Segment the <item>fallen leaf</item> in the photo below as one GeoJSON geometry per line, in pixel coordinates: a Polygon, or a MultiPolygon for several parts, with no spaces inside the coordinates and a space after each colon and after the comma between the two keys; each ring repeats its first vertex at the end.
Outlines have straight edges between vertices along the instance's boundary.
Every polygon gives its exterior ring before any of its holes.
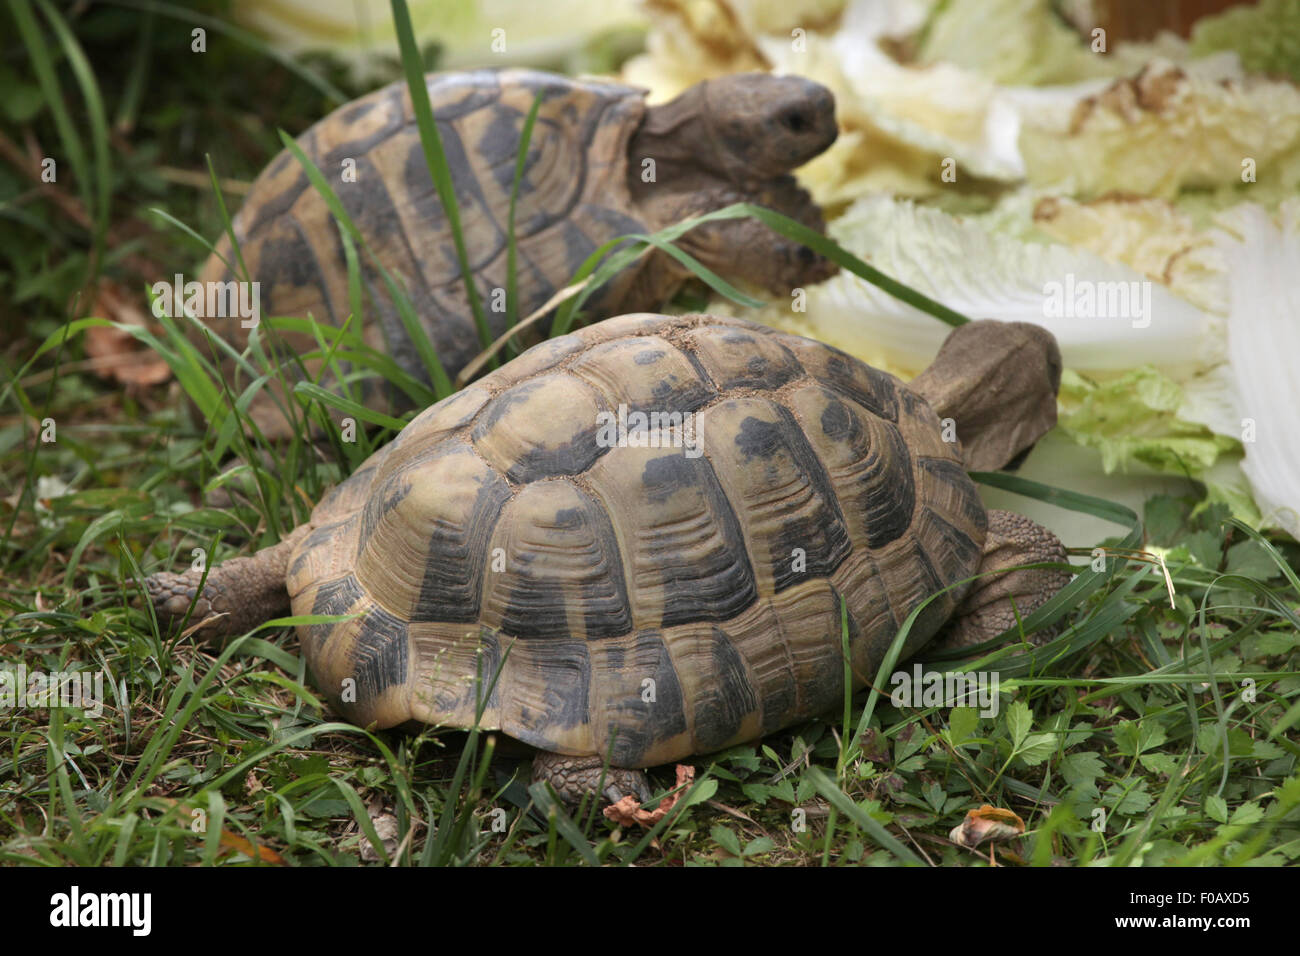
{"type": "MultiPolygon", "coordinates": [[[[165,360],[125,330],[114,327],[94,326],[86,330],[85,349],[95,374],[104,379],[113,380],[132,388],[161,384],[171,379],[171,371],[165,360]]],[[[90,314],[126,325],[145,327],[147,323],[145,314],[131,302],[130,298],[121,287],[109,282],[100,282],[90,314]]]]}
{"type": "Polygon", "coordinates": [[[662,799],[656,809],[649,811],[642,809],[636,796],[628,795],[604,809],[604,815],[621,826],[639,825],[648,829],[664,818],[677,803],[694,779],[695,772],[694,767],[680,764],[676,766],[676,786],[673,792],[662,799]]]}
{"type": "Polygon", "coordinates": [[[996,842],[1010,840],[1024,833],[1025,823],[1012,811],[985,804],[978,808],[968,811],[962,823],[950,832],[949,839],[961,846],[973,848],[988,840],[996,842]]]}
{"type": "MultiPolygon", "coordinates": [[[[372,808],[370,817],[375,830],[390,860],[395,853],[399,842],[398,832],[399,828],[397,818],[389,813],[379,813],[377,816],[372,808]]],[[[363,836],[360,845],[360,858],[366,862],[379,862],[382,858],[368,839],[363,836]]]]}
{"type": "Polygon", "coordinates": [[[276,865],[285,865],[285,861],[280,855],[270,848],[254,844],[245,838],[228,830],[223,829],[218,840],[222,846],[238,851],[251,859],[257,859],[261,862],[276,865]]]}
{"type": "MultiPolygon", "coordinates": [[[[254,843],[234,832],[223,828],[219,836],[219,845],[243,854],[251,859],[274,865],[286,865],[285,861],[275,850],[254,843]]],[[[177,810],[179,815],[193,817],[193,810],[185,803],[172,798],[158,797],[159,800],[177,810]]]]}

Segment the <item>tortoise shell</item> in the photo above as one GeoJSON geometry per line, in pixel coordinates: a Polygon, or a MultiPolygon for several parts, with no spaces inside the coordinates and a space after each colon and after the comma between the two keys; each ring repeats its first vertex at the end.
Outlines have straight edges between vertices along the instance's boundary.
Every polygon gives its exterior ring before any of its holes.
{"type": "MultiPolygon", "coordinates": [[[[468,258],[478,288],[486,295],[485,314],[494,338],[506,330],[506,313],[490,300],[506,288],[508,215],[522,128],[538,92],[543,98],[530,140],[515,213],[520,317],[541,307],[603,241],[648,227],[635,216],[626,178],[628,143],[645,115],[644,91],[609,83],[592,83],[529,70],[480,71],[428,75],[427,88],[453,182],[468,258]]],[[[372,251],[391,273],[404,279],[411,301],[444,366],[454,373],[482,350],[465,291],[449,224],[429,172],[405,82],[397,82],[341,107],[308,129],[297,141],[307,156],[321,169],[372,251]]],[[[232,225],[250,274],[259,280],[261,315],[306,315],[339,327],[351,311],[346,261],[338,229],[328,207],[292,154],[285,150],[258,177],[232,225]]],[[[368,345],[389,352],[406,371],[422,381],[428,374],[368,258],[362,255],[363,275],[380,319],[365,329],[368,345]]],[[[203,273],[204,280],[228,281],[229,243],[224,237],[203,273]]],[[[242,349],[249,333],[232,322],[221,330],[242,349]]],[[[300,353],[316,347],[310,336],[284,336],[300,353]]],[[[629,275],[603,291],[595,303],[621,295],[629,275]]]]}
{"type": "MultiPolygon", "coordinates": [[[[613,753],[613,766],[645,767],[751,740],[826,710],[843,697],[841,601],[846,608],[854,685],[872,678],[899,627],[920,602],[976,572],[987,527],[985,509],[931,406],[897,380],[825,345],[731,317],[622,316],[540,344],[478,382],[426,410],[317,506],[311,531],[293,552],[287,581],[294,614],[356,615],[347,622],[300,627],[307,660],[321,688],[356,722],[390,726],[410,719],[468,728],[480,693],[487,697],[481,723],[544,750],[579,755],[613,753]],[[623,441],[609,424],[621,408],[632,426],[637,412],[685,415],[653,433],[631,427],[623,441]]],[[[917,651],[947,619],[968,588],[958,585],[934,600],[916,620],[903,654],[917,651]]]]}

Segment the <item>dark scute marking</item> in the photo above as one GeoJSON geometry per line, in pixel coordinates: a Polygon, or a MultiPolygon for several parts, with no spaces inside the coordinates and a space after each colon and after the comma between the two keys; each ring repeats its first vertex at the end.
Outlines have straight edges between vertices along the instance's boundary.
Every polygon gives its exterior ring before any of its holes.
{"type": "MultiPolygon", "coordinates": [[[[459,217],[466,236],[470,270],[476,273],[496,257],[505,246],[505,235],[476,175],[474,163],[468,155],[457,131],[453,126],[440,121],[438,127],[450,174],[459,217]]],[[[406,202],[414,209],[418,232],[443,238],[431,251],[442,257],[442,263],[427,270],[431,274],[459,277],[460,262],[450,236],[447,217],[433,183],[421,144],[417,138],[408,153],[403,177],[407,188],[406,202]]],[[[460,287],[460,281],[457,277],[450,284],[460,287]]]]}
{"type": "Polygon", "coordinates": [[[434,708],[445,713],[453,713],[464,707],[475,708],[480,702],[480,696],[486,696],[486,707],[494,708],[500,705],[500,683],[498,674],[503,664],[502,650],[497,635],[490,628],[480,627],[479,636],[480,640],[475,671],[471,671],[466,689],[458,696],[446,690],[440,690],[434,701],[434,708]]]}
{"type": "Polygon", "coordinates": [[[709,683],[710,691],[708,696],[696,702],[694,713],[694,737],[699,747],[706,752],[720,748],[737,734],[745,717],[756,710],[758,704],[756,695],[748,677],[744,661],[726,634],[715,626],[712,630],[712,679],[709,683]]]}
{"type": "MultiPolygon", "coordinates": [[[[826,577],[832,574],[853,549],[833,484],[822,463],[788,410],[780,406],[781,421],[774,423],[751,417],[743,420],[735,441],[747,458],[769,459],[783,451],[820,498],[820,503],[813,513],[786,520],[768,546],[769,560],[777,593],[810,577],[826,577]],[[791,555],[796,548],[804,549],[807,566],[801,571],[794,569],[791,555]]],[[[771,484],[779,479],[773,468],[771,484]]]]}
{"type": "Polygon", "coordinates": [[[641,476],[644,489],[649,501],[662,503],[677,491],[694,486],[699,489],[713,518],[722,545],[698,563],[686,563],[671,539],[658,546],[651,545],[664,589],[664,608],[661,626],[665,628],[694,621],[722,621],[730,619],[754,603],[758,596],[754,573],[745,546],[739,521],[706,457],[691,459],[678,452],[648,460],[641,476]]]}
{"type": "MultiPolygon", "coordinates": [[[[915,620],[908,642],[927,639],[938,631],[946,620],[948,615],[946,602],[941,598],[930,602],[915,620]]],[[[902,611],[903,619],[914,610],[917,605],[930,596],[944,589],[949,582],[944,581],[928,556],[918,543],[914,543],[911,549],[923,572],[924,584],[920,597],[902,611]]]]}
{"type": "Polygon", "coordinates": [[[338,530],[350,520],[350,517],[315,528],[311,531],[298,547],[296,556],[291,567],[291,574],[296,575],[304,568],[311,552],[321,547],[331,547],[338,536],[338,530]]]}
{"type": "Polygon", "coordinates": [[[597,640],[627,634],[632,626],[630,602],[628,597],[618,540],[608,514],[598,502],[589,499],[584,518],[594,525],[610,572],[597,580],[584,584],[581,591],[581,601],[584,608],[584,626],[588,640],[597,640]]]}
{"type": "Polygon", "coordinates": [[[597,654],[605,654],[604,669],[629,675],[630,695],[622,699],[608,699],[605,704],[610,735],[614,737],[611,765],[622,767],[637,767],[652,744],[678,736],[687,730],[682,690],[669,654],[658,631],[643,631],[638,633],[630,650],[610,644],[596,645],[592,650],[597,654]],[[641,699],[642,683],[646,678],[654,681],[655,698],[653,702],[641,699]]]}
{"type": "Polygon", "coordinates": [[[373,607],[363,620],[350,655],[357,684],[357,700],[359,705],[372,701],[390,687],[404,685],[407,677],[409,646],[406,623],[379,607],[373,607]]]}
{"type": "Polygon", "coordinates": [[[297,223],[291,217],[284,220],[295,234],[293,238],[268,237],[260,247],[256,269],[257,278],[261,285],[261,310],[264,315],[280,314],[275,305],[276,287],[282,284],[295,288],[313,286],[330,314],[326,316],[317,316],[317,320],[324,319],[333,320],[333,312],[329,305],[328,288],[321,265],[297,223]]]}
{"type": "Polygon", "coordinates": [[[907,414],[913,416],[923,416],[930,407],[927,402],[918,395],[909,389],[904,388],[899,390],[901,397],[903,407],[907,414]]]}
{"type": "Polygon", "coordinates": [[[953,583],[960,576],[964,577],[979,565],[982,549],[966,534],[946,520],[943,516],[928,508],[923,508],[924,519],[941,537],[942,543],[937,547],[935,557],[941,566],[948,584],[953,583]]]}
{"type": "MultiPolygon", "coordinates": [[[[364,595],[363,589],[352,574],[341,578],[325,582],[318,588],[311,611],[313,615],[345,615],[364,595]]],[[[322,646],[339,623],[321,623],[309,625],[309,639],[315,648],[322,646]]]]}
{"type": "MultiPolygon", "coordinates": [[[[474,162],[454,126],[439,122],[438,129],[452,182],[460,220],[468,235],[471,223],[490,223],[495,229],[494,241],[473,243],[469,252],[471,270],[477,270],[496,256],[505,243],[504,233],[476,175],[474,162]]],[[[446,215],[440,204],[422,149],[417,139],[408,157],[404,175],[411,197],[422,213],[427,211],[440,231],[446,226],[446,215]]],[[[452,242],[444,242],[441,249],[452,274],[458,273],[461,266],[452,242]]]]}
{"type": "Polygon", "coordinates": [[[960,492],[960,499],[964,515],[981,533],[987,529],[987,514],[973,482],[964,469],[957,463],[951,460],[919,457],[917,462],[924,471],[960,492]]]}
{"type": "MultiPolygon", "coordinates": [[[[487,166],[500,189],[508,195],[513,187],[515,167],[518,155],[524,116],[516,110],[503,103],[498,103],[491,111],[491,116],[476,144],[477,153],[481,161],[487,166]]],[[[540,144],[545,142],[547,131],[543,121],[535,124],[520,184],[520,194],[526,193],[532,187],[527,176],[541,153],[540,144]]]]}
{"type": "Polygon", "coordinates": [[[764,736],[773,733],[789,725],[792,713],[797,705],[797,693],[793,676],[789,667],[783,667],[777,680],[768,677],[762,701],[762,718],[761,731],[764,736]]]}
{"type": "Polygon", "coordinates": [[[848,409],[842,402],[834,401],[827,405],[821,416],[820,423],[824,434],[833,441],[842,442],[854,440],[859,432],[859,424],[855,416],[850,415],[848,409]]]}
{"type": "Polygon", "coordinates": [[[582,641],[569,640],[552,642],[546,646],[544,664],[547,675],[544,697],[545,713],[544,720],[547,727],[570,728],[588,721],[591,672],[591,663],[588,645],[582,641]]]}
{"type": "MultiPolygon", "coordinates": [[[[288,213],[300,196],[309,188],[310,183],[305,173],[300,172],[293,184],[259,205],[250,208],[253,216],[247,228],[247,236],[253,236],[267,223],[276,221],[288,213]]],[[[291,156],[287,150],[281,155],[285,157],[291,156]]],[[[278,159],[274,166],[282,165],[278,159]]],[[[263,176],[269,176],[269,170],[263,176]]]]}
{"type": "Polygon", "coordinates": [[[382,519],[409,494],[411,489],[409,476],[399,472],[386,479],[382,485],[373,489],[361,511],[361,525],[358,541],[357,555],[361,555],[382,519]]]}
{"type": "Polygon", "coordinates": [[[470,436],[475,441],[480,441],[502,418],[513,406],[525,403],[529,395],[539,387],[539,380],[534,379],[511,387],[490,400],[481,411],[470,436]]]}
{"type": "MultiPolygon", "coordinates": [[[[804,374],[802,367],[794,355],[783,345],[776,343],[785,360],[782,364],[776,365],[765,355],[755,354],[746,361],[744,372],[733,376],[720,384],[723,389],[747,388],[776,389],[804,374]]],[[[760,345],[752,333],[741,331],[732,331],[722,335],[722,342],[731,346],[760,345]]]]}
{"type": "Polygon", "coordinates": [[[885,471],[891,480],[873,481],[858,498],[857,505],[864,514],[869,547],[880,548],[898,539],[909,529],[915,505],[916,493],[909,450],[900,432],[892,424],[884,427],[886,447],[868,449],[875,457],[873,477],[885,471]]]}
{"type": "Polygon", "coordinates": [[[694,369],[701,383],[703,383],[712,390],[716,392],[717,384],[706,369],[695,351],[688,349],[680,349],[681,353],[683,354],[694,369]]]}
{"type": "MultiPolygon", "coordinates": [[[[439,121],[449,122],[482,109],[494,107],[500,99],[501,89],[497,69],[483,68],[472,71],[426,75],[426,83],[431,103],[439,121]]],[[[396,81],[391,87],[399,96],[404,92],[405,81],[396,81]]]]}
{"type": "Polygon", "coordinates": [[[352,124],[366,115],[374,109],[377,104],[377,100],[373,99],[364,99],[355,103],[342,108],[341,113],[341,118],[344,124],[352,124]]]}
{"type": "MultiPolygon", "coordinates": [[[[384,126],[361,137],[336,144],[316,163],[327,177],[338,174],[345,159],[357,160],[357,181],[353,183],[343,183],[334,188],[341,198],[348,192],[373,190],[374,185],[381,182],[371,165],[369,170],[375,178],[367,179],[360,166],[367,154],[399,133],[401,122],[398,113],[384,126]]],[[[375,103],[365,104],[371,110],[375,103]]]]}
{"type": "MultiPolygon", "coordinates": [[[[407,192],[406,199],[409,204],[416,208],[422,227],[432,234],[442,235],[447,227],[446,215],[436,191],[421,142],[417,139],[409,148],[403,171],[403,177],[407,192]]],[[[439,135],[443,134],[443,126],[439,124],[439,135]]]]}
{"type": "MultiPolygon", "coordinates": [[[[831,629],[821,637],[826,650],[813,661],[806,662],[800,670],[799,682],[800,716],[812,716],[825,713],[829,710],[842,704],[844,670],[840,594],[834,587],[828,585],[825,594],[830,613],[824,616],[818,614],[818,619],[831,621],[831,629]]],[[[854,622],[850,612],[849,618],[850,640],[853,636],[854,622]]]]}
{"type": "Polygon", "coordinates": [[[557,241],[563,244],[565,252],[565,267],[569,275],[576,274],[582,266],[589,255],[595,250],[597,243],[573,223],[565,221],[561,226],[561,233],[557,241]]]}
{"type": "Polygon", "coordinates": [[[609,446],[598,445],[598,432],[594,425],[590,428],[578,434],[574,440],[551,448],[536,448],[519,455],[515,463],[507,471],[508,480],[517,484],[530,482],[557,475],[577,475],[586,471],[598,459],[611,450],[609,446]]]}
{"type": "Polygon", "coordinates": [[[262,174],[269,178],[275,178],[290,162],[296,162],[296,160],[288,150],[284,148],[275,158],[262,174]]]}
{"type": "Polygon", "coordinates": [[[510,493],[509,485],[494,471],[480,485],[471,514],[464,517],[464,524],[453,533],[435,532],[430,541],[421,591],[412,614],[412,622],[441,622],[458,623],[475,621],[479,617],[484,575],[489,557],[487,543],[510,493]]]}
{"type": "Polygon", "coordinates": [[[843,353],[827,347],[833,354],[826,360],[826,372],[819,378],[831,388],[856,402],[875,414],[892,422],[898,421],[899,390],[887,375],[843,353]],[[855,377],[854,368],[860,373],[855,377]]]}
{"type": "MultiPolygon", "coordinates": [[[[530,315],[547,303],[557,290],[556,285],[531,258],[527,248],[517,249],[518,276],[517,282],[520,305],[518,309],[518,315],[530,315]]],[[[539,336],[549,335],[550,325],[558,306],[548,311],[547,318],[540,320],[537,326],[539,336]]],[[[517,240],[524,235],[517,225],[517,240]]]]}
{"type": "MultiPolygon", "coordinates": [[[[556,514],[554,524],[560,529],[585,530],[596,542],[593,551],[606,572],[586,581],[577,589],[577,606],[582,609],[586,636],[589,641],[623,635],[631,631],[632,621],[617,539],[607,513],[593,501],[586,499],[583,507],[563,509],[556,514]]],[[[569,601],[552,580],[532,574],[533,554],[516,555],[519,565],[516,576],[519,582],[512,586],[500,627],[504,633],[524,639],[561,639],[571,636],[568,620],[569,601]]]]}
{"type": "MultiPolygon", "coordinates": [[[[401,219],[384,185],[380,174],[367,156],[356,156],[357,182],[343,184],[336,189],[339,200],[354,224],[367,239],[385,239],[401,229],[401,219]]],[[[390,271],[396,269],[409,277],[410,271],[406,264],[388,261],[384,264],[390,271]]],[[[382,279],[372,265],[366,271],[372,287],[378,287],[382,279]]],[[[340,239],[340,266],[345,262],[340,239]]],[[[410,250],[403,240],[404,247],[410,255],[410,250]]],[[[362,257],[363,262],[369,263],[368,257],[362,257]]],[[[419,275],[410,278],[418,281],[419,275]]]]}
{"type": "Polygon", "coordinates": [[[574,212],[585,221],[590,221],[596,225],[603,241],[628,233],[645,231],[646,225],[643,221],[618,208],[587,203],[581,203],[574,212]]]}
{"type": "Polygon", "coordinates": [[[692,379],[678,383],[664,377],[652,386],[653,403],[634,402],[629,404],[629,412],[634,411],[652,412],[670,409],[674,412],[692,412],[707,404],[717,394],[704,382],[692,379]]]}
{"type": "MultiPolygon", "coordinates": [[[[841,651],[840,675],[842,672],[843,639],[840,631],[841,621],[841,609],[843,601],[843,612],[847,625],[847,643],[850,663],[853,659],[855,650],[863,640],[862,630],[853,612],[853,604],[844,597],[834,585],[829,585],[834,612],[835,629],[833,637],[841,651]]],[[[871,660],[871,673],[854,674],[856,687],[875,680],[876,672],[881,660],[871,660]]],[[[837,698],[842,700],[842,679],[835,682],[838,691],[837,698]]],[[[890,641],[894,636],[892,631],[889,635],[890,641]]]]}
{"type": "Polygon", "coordinates": [[[667,353],[661,349],[643,349],[634,356],[634,362],[638,365],[645,365],[652,364],[667,353]]]}

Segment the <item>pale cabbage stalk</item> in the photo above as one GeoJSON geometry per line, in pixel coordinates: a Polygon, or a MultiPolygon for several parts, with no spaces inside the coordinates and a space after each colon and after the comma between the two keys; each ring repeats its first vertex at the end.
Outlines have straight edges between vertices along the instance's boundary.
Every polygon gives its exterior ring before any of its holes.
{"type": "MultiPolygon", "coordinates": [[[[1114,373],[1147,363],[1179,379],[1223,359],[1222,321],[1189,304],[1126,265],[1108,262],[1091,252],[1053,243],[1037,243],[988,231],[981,224],[883,195],[861,198],[830,226],[829,233],[850,251],[892,277],[971,317],[1035,322],[1056,334],[1067,366],[1082,372],[1114,373]],[[1052,292],[1074,289],[1077,297],[1091,283],[1095,293],[1108,294],[1112,288],[1100,283],[1137,283],[1140,295],[1149,294],[1149,316],[1089,318],[1045,315],[1052,292]]],[[[791,318],[813,335],[883,367],[912,374],[929,364],[948,329],[938,321],[846,271],[806,291],[808,312],[791,318]]],[[[785,322],[788,306],[778,306],[764,313],[785,322]]]]}
{"type": "Polygon", "coordinates": [[[1222,228],[1217,245],[1226,262],[1229,287],[1228,366],[1234,391],[1236,438],[1253,426],[1253,440],[1244,441],[1245,459],[1242,466],[1267,526],[1279,526],[1300,539],[1300,376],[1297,372],[1300,342],[1300,198],[1283,202],[1275,219],[1257,205],[1246,204],[1224,212],[1216,219],[1222,228]]]}

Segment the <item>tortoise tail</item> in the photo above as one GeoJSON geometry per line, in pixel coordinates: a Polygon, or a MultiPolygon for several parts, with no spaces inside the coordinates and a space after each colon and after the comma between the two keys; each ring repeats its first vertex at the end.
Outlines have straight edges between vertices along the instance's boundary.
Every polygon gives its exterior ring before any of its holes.
{"type": "Polygon", "coordinates": [[[305,524],[277,544],[259,551],[253,555],[230,560],[210,570],[200,594],[199,589],[202,574],[192,569],[180,574],[164,572],[149,576],[143,584],[163,628],[168,628],[181,621],[192,604],[194,608],[189,621],[201,625],[196,632],[204,640],[215,640],[244,634],[266,621],[288,612],[290,603],[285,581],[288,562],[297,544],[311,528],[305,524]]]}

